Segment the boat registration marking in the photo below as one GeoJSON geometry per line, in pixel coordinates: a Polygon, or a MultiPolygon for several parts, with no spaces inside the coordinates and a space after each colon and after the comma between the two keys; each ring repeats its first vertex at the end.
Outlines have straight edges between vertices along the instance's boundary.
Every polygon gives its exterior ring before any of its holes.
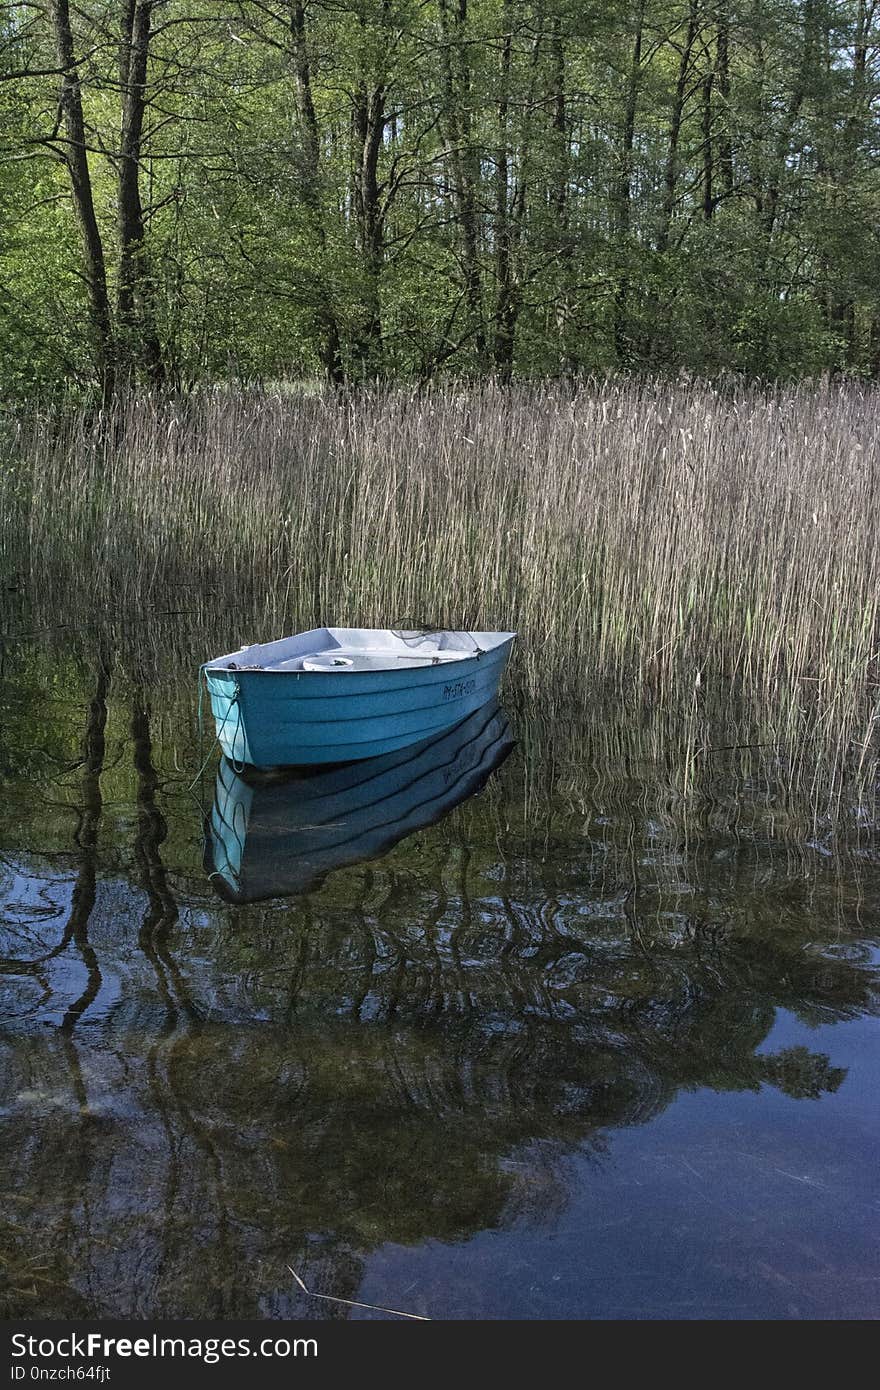
{"type": "Polygon", "coordinates": [[[455,699],[462,698],[472,693],[476,687],[476,678],[470,678],[449,683],[444,686],[443,693],[443,701],[449,701],[455,699]]]}

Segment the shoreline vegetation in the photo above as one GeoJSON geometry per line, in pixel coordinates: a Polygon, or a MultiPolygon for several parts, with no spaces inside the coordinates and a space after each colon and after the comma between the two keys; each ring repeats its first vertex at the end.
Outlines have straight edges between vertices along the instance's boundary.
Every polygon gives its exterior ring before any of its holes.
{"type": "Polygon", "coordinates": [[[782,781],[805,778],[817,813],[875,791],[880,724],[880,525],[876,505],[880,450],[877,389],[850,383],[768,388],[646,381],[559,385],[379,389],[341,396],[335,392],[203,392],[182,400],[148,394],[123,397],[102,413],[57,410],[6,421],[0,433],[0,572],[26,598],[36,626],[73,612],[142,623],[148,610],[220,615],[241,642],[323,622],[519,629],[515,698],[543,718],[573,719],[602,707],[646,726],[677,728],[695,760],[742,745],[766,748],[782,781]]]}
{"type": "Polygon", "coordinates": [[[318,377],[335,384],[496,377],[501,380],[637,372],[791,380],[823,373],[880,378],[879,14],[874,2],[645,0],[588,7],[566,0],[294,1],[282,7],[240,0],[233,16],[193,10],[177,0],[92,9],[60,2],[48,7],[3,7],[0,23],[0,257],[0,393],[24,403],[45,391],[105,392],[137,386],[185,388],[226,378],[318,377]]]}

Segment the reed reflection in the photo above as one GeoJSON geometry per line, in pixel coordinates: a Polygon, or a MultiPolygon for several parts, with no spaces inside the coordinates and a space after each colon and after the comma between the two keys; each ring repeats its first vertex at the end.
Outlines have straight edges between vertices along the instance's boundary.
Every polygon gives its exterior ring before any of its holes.
{"type": "MultiPolygon", "coordinates": [[[[70,707],[41,705],[21,661],[9,738],[9,795],[0,810],[0,1149],[8,1211],[0,1223],[1,1309],[8,1316],[270,1317],[331,1315],[302,1301],[286,1271],[291,1263],[315,1289],[353,1298],[378,1253],[480,1239],[489,1230],[527,1251],[549,1303],[531,1305],[499,1255],[485,1278],[451,1284],[439,1258],[436,1277],[405,1306],[437,1316],[492,1314],[492,1291],[502,1286],[520,1311],[560,1313],[564,1291],[538,1242],[580,1197],[570,1158],[586,1154],[612,1226],[634,1219],[656,1237],[664,1153],[626,1190],[613,1184],[625,1130],[646,1130],[691,1093],[704,1092],[720,1125],[737,1114],[737,1092],[762,1096],[762,1123],[822,1112],[849,1079],[826,1028],[877,1016],[876,924],[880,919],[880,878],[871,844],[835,848],[774,833],[754,784],[696,770],[691,797],[627,751],[623,736],[585,746],[517,712],[524,747],[474,799],[512,747],[504,712],[490,708],[432,745],[383,760],[252,787],[223,766],[207,845],[215,897],[203,877],[198,822],[187,789],[197,750],[178,756],[181,714],[168,690],[144,677],[125,681],[117,656],[110,676],[99,663],[75,684],[70,707]],[[780,1015],[804,1025],[795,1037],[773,1035],[780,1015]],[[411,835],[457,806],[432,834],[411,835]]],[[[717,1245],[760,1229],[761,1257],[797,1286],[798,1261],[772,1232],[814,1241],[836,1281],[866,1225],[850,1167],[821,1167],[807,1136],[803,1158],[780,1143],[750,1198],[735,1169],[762,1151],[763,1134],[738,1121],[737,1155],[718,1168],[725,1204],[700,1210],[717,1245]],[[806,1171],[818,1172],[845,1251],[801,1212],[806,1171]]],[[[658,1266],[651,1288],[661,1306],[677,1268],[688,1266],[701,1295],[716,1266],[686,1241],[658,1266]]],[[[568,1311],[590,1313],[595,1295],[572,1269],[568,1311]]],[[[852,1160],[854,1139],[842,1124],[840,1150],[852,1160]]]]}

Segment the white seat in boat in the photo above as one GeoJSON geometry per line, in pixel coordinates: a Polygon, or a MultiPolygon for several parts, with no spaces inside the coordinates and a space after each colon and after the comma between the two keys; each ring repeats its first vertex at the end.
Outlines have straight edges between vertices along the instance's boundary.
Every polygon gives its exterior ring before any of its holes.
{"type": "Polygon", "coordinates": [[[386,670],[398,668],[410,669],[414,667],[434,665],[464,658],[468,654],[463,652],[424,652],[402,653],[398,651],[364,650],[343,650],[338,648],[330,651],[311,654],[302,658],[302,670],[319,672],[386,670]]]}

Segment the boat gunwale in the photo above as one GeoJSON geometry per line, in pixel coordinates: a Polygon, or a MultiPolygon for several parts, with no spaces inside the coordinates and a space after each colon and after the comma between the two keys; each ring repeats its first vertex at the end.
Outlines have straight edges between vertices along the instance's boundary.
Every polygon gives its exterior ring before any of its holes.
{"type": "MultiPolygon", "coordinates": [[[[264,666],[241,666],[216,665],[247,652],[248,648],[213,658],[203,663],[200,669],[205,673],[213,676],[227,674],[234,678],[241,676],[312,677],[337,679],[341,676],[369,678],[374,675],[412,675],[425,670],[433,671],[441,667],[456,667],[466,661],[478,661],[485,657],[493,656],[512,644],[519,635],[516,631],[494,634],[502,639],[490,647],[470,652],[465,652],[460,656],[440,662],[425,661],[424,665],[407,667],[395,665],[365,669],[341,667],[330,670],[316,670],[302,669],[282,670],[264,666]]],[[[306,653],[303,657],[317,655],[322,653],[306,653]]],[[[255,645],[273,645],[268,643],[255,645]]],[[[281,641],[289,639],[275,639],[281,641]]]]}

